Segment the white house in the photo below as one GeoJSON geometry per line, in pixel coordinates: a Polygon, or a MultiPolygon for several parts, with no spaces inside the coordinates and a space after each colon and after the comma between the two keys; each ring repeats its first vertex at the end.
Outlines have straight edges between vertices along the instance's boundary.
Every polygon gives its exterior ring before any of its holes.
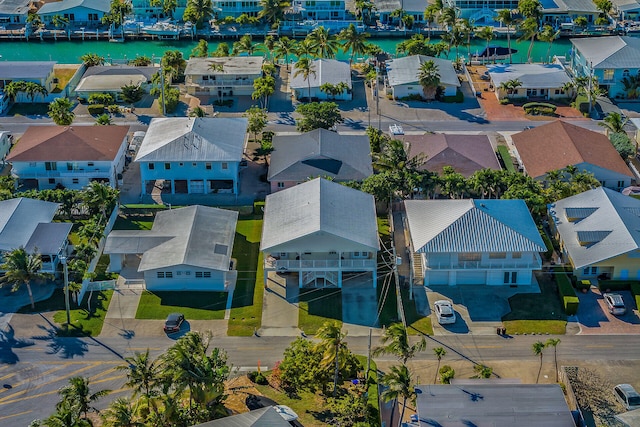
{"type": "Polygon", "coordinates": [[[413,266],[412,271],[421,273],[425,285],[530,285],[534,282],[533,271],[541,269],[542,262],[539,253],[547,250],[524,201],[520,200],[487,199],[479,200],[405,200],[406,218],[409,232],[413,266]]]}
{"type": "Polygon", "coordinates": [[[296,63],[291,68],[291,75],[289,85],[294,94],[297,99],[311,97],[311,99],[326,100],[352,100],[352,88],[351,71],[349,63],[340,61],[333,59],[317,59],[312,62],[312,72],[306,80],[302,74],[297,74],[296,63]],[[338,94],[329,94],[321,90],[322,85],[327,84],[337,86],[341,83],[346,84],[346,89],[338,94]]]}
{"type": "Polygon", "coordinates": [[[25,198],[16,198],[0,201],[0,255],[22,247],[29,253],[40,253],[42,261],[41,273],[54,273],[59,262],[59,256],[67,254],[68,236],[74,224],[65,222],[52,222],[60,204],[25,198]]]}
{"type": "Polygon", "coordinates": [[[498,99],[509,98],[528,98],[550,100],[550,99],[567,98],[569,94],[565,93],[564,86],[572,81],[562,65],[554,63],[550,64],[490,64],[486,66],[492,83],[495,88],[495,94],[498,99]],[[520,86],[510,93],[501,87],[502,84],[514,80],[520,81],[520,86]]]}
{"type": "Polygon", "coordinates": [[[157,291],[225,291],[236,283],[237,271],[232,270],[231,261],[238,212],[197,205],[163,211],[157,213],[151,230],[113,230],[106,239],[104,253],[110,255],[110,271],[120,272],[127,255],[141,255],[140,261],[137,271],[143,273],[146,289],[157,291]]]}
{"type": "Polygon", "coordinates": [[[6,131],[0,131],[0,158],[4,161],[10,150],[13,143],[13,136],[10,132],[6,131]]]}
{"type": "Polygon", "coordinates": [[[110,3],[102,0],[63,0],[46,3],[37,11],[43,22],[50,23],[54,16],[61,16],[68,19],[71,25],[77,25],[96,26],[100,25],[103,17],[110,12],[110,3]]]}
{"type": "MultiPolygon", "coordinates": [[[[11,101],[8,96],[4,93],[4,87],[14,81],[22,81],[36,83],[44,87],[49,92],[54,88],[57,83],[54,79],[54,71],[55,61],[0,61],[0,114],[8,109],[11,101]]],[[[31,99],[25,92],[19,92],[15,97],[15,102],[47,102],[46,97],[40,94],[35,94],[31,99]]]]}
{"type": "MultiPolygon", "coordinates": [[[[393,12],[397,10],[402,9],[405,15],[409,15],[413,17],[415,25],[416,24],[424,23],[424,12],[429,4],[429,0],[374,0],[375,10],[379,17],[380,21],[385,24],[398,24],[399,17],[392,17],[393,12]]],[[[435,28],[437,24],[432,23],[430,24],[435,28]]]]}
{"type": "Polygon", "coordinates": [[[341,287],[349,275],[371,278],[372,286],[376,287],[377,271],[377,253],[379,246],[375,205],[373,196],[321,178],[304,183],[267,196],[264,211],[264,221],[260,250],[266,254],[264,258],[265,282],[269,272],[290,273],[297,274],[299,287],[341,287]]]}
{"type": "Polygon", "coordinates": [[[216,19],[223,19],[230,16],[236,18],[243,14],[250,16],[257,17],[262,8],[260,5],[260,1],[256,0],[212,0],[212,8],[216,19]]]}
{"type": "Polygon", "coordinates": [[[132,6],[132,13],[137,21],[150,21],[152,22],[160,19],[171,18],[178,20],[182,20],[183,15],[187,5],[187,0],[177,0],[175,10],[169,15],[164,12],[162,4],[151,0],[132,0],[131,4],[132,6]]]}
{"type": "Polygon", "coordinates": [[[75,95],[82,98],[87,99],[93,94],[98,94],[107,93],[112,95],[116,101],[122,101],[122,87],[131,85],[141,87],[147,94],[151,87],[153,75],[161,69],[159,67],[149,66],[112,65],[110,66],[93,66],[87,68],[75,89],[75,95]]]}
{"type": "Polygon", "coordinates": [[[250,96],[254,90],[253,84],[256,79],[262,76],[262,66],[264,61],[261,56],[236,56],[229,57],[189,58],[185,72],[185,85],[189,94],[196,95],[207,95],[223,97],[230,96],[250,96]]]}
{"type": "Polygon", "coordinates": [[[346,4],[345,0],[292,0],[292,9],[297,13],[301,13],[302,19],[309,20],[344,20],[346,15],[346,4]]]}
{"type": "Polygon", "coordinates": [[[165,187],[173,194],[239,193],[239,164],[242,159],[246,140],[247,118],[157,118],[152,120],[136,156],[135,161],[140,163],[142,190],[142,194],[150,194],[157,181],[163,181],[165,187]]]}
{"type": "Polygon", "coordinates": [[[92,181],[101,181],[116,189],[124,167],[129,127],[121,126],[30,126],[14,146],[6,160],[12,164],[12,174],[25,188],[46,189],[53,189],[59,186],[72,189],[80,189],[86,186],[92,181]]]}
{"type": "Polygon", "coordinates": [[[444,96],[455,96],[460,85],[458,77],[451,61],[439,58],[431,57],[423,55],[413,55],[391,60],[386,63],[387,71],[387,84],[394,98],[400,99],[414,95],[423,96],[423,88],[419,82],[420,67],[426,62],[433,61],[437,69],[440,76],[440,86],[444,88],[444,96]]]}

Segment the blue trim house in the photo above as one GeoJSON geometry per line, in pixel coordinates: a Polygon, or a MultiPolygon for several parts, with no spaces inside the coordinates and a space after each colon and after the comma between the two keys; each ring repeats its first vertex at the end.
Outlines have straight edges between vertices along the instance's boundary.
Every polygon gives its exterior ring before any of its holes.
{"type": "Polygon", "coordinates": [[[68,19],[70,25],[77,25],[96,26],[101,25],[102,19],[104,15],[110,13],[110,3],[99,0],[64,0],[56,2],[45,3],[38,12],[43,22],[48,23],[57,15],[68,19]]]}

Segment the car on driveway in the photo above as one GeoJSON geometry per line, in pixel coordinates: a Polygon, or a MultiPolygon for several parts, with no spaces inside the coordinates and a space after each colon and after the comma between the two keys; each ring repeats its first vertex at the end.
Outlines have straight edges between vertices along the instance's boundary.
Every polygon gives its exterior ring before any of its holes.
{"type": "Polygon", "coordinates": [[[614,315],[623,315],[626,313],[626,309],[624,301],[621,295],[616,293],[606,293],[602,295],[610,313],[614,315]]]}
{"type": "Polygon", "coordinates": [[[627,410],[632,410],[640,408],[640,394],[629,384],[619,384],[614,387],[614,393],[616,397],[625,408],[627,410]]]}
{"type": "Polygon", "coordinates": [[[454,324],[456,321],[456,316],[451,302],[447,300],[439,300],[434,302],[434,308],[437,318],[439,324],[454,324]]]}
{"type": "Polygon", "coordinates": [[[170,313],[165,321],[164,328],[165,333],[170,333],[179,332],[181,325],[185,319],[183,314],[179,313],[170,313]]]}

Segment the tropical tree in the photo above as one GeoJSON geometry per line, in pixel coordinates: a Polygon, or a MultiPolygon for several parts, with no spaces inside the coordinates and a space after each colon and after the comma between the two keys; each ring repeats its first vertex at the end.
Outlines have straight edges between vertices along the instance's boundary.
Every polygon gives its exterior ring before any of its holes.
{"type": "Polygon", "coordinates": [[[205,39],[200,39],[197,45],[192,49],[190,57],[204,58],[208,56],[208,43],[205,39]]]}
{"type": "Polygon", "coordinates": [[[304,57],[309,58],[314,58],[318,56],[317,48],[314,46],[308,36],[306,38],[296,43],[295,48],[295,52],[299,59],[304,57]]]}
{"type": "Polygon", "coordinates": [[[539,379],[541,372],[542,366],[543,354],[545,347],[545,343],[544,343],[540,341],[536,341],[536,342],[532,344],[532,350],[535,356],[538,356],[540,361],[539,368],[536,380],[536,385],[539,381],[539,379]]]}
{"type": "Polygon", "coordinates": [[[380,395],[381,399],[386,402],[393,401],[397,401],[402,397],[402,409],[399,420],[398,427],[402,427],[407,401],[414,399],[416,394],[414,389],[411,384],[411,375],[409,369],[404,365],[395,365],[391,367],[389,372],[383,375],[380,379],[380,383],[386,387],[380,395]]]}
{"type": "Polygon", "coordinates": [[[260,5],[262,9],[257,16],[262,19],[268,23],[273,24],[278,22],[282,20],[284,16],[284,10],[290,6],[289,2],[282,0],[260,0],[260,5]]]}
{"type": "Polygon", "coordinates": [[[467,48],[467,57],[470,65],[471,61],[471,38],[474,33],[475,29],[473,22],[466,18],[458,20],[458,27],[460,31],[461,35],[465,40],[465,44],[467,48]]]}
{"type": "Polygon", "coordinates": [[[145,427],[145,423],[139,420],[135,413],[135,411],[128,399],[124,398],[118,398],[110,404],[108,408],[101,414],[106,426],[109,427],[145,427]]]}
{"type": "Polygon", "coordinates": [[[22,285],[26,286],[30,300],[32,309],[35,308],[34,300],[31,286],[31,282],[41,279],[45,277],[40,271],[42,267],[42,260],[40,254],[36,252],[30,254],[26,252],[23,246],[8,252],[4,256],[4,262],[1,267],[5,272],[2,281],[12,285],[12,292],[17,291],[22,285]]]}
{"type": "Polygon", "coordinates": [[[381,339],[383,345],[374,349],[373,355],[391,354],[397,357],[402,364],[406,365],[407,361],[415,356],[419,352],[423,351],[426,347],[426,341],[423,336],[417,343],[410,345],[406,327],[401,323],[394,323],[385,329],[381,339]]]}
{"type": "Polygon", "coordinates": [[[443,26],[447,27],[447,30],[451,29],[455,24],[457,20],[458,16],[456,9],[452,7],[448,7],[440,10],[440,14],[438,18],[438,23],[443,26]]]}
{"type": "Polygon", "coordinates": [[[96,118],[96,122],[95,125],[105,126],[106,125],[110,125],[114,124],[109,114],[105,113],[96,118]]]}
{"type": "Polygon", "coordinates": [[[440,75],[438,69],[438,67],[433,60],[428,60],[421,64],[419,71],[418,78],[418,82],[423,88],[424,95],[427,100],[431,100],[435,98],[436,91],[440,83],[440,75]]]}
{"type": "Polygon", "coordinates": [[[196,25],[197,29],[203,28],[205,22],[208,22],[213,16],[212,0],[187,0],[187,5],[184,12],[183,16],[183,20],[191,22],[196,25]]]}
{"type": "Polygon", "coordinates": [[[248,34],[241,37],[238,41],[233,43],[233,55],[237,55],[241,53],[245,53],[251,57],[257,49],[257,45],[253,43],[251,35],[248,34]]]}
{"type": "Polygon", "coordinates": [[[536,35],[538,34],[539,25],[539,21],[542,11],[542,6],[539,0],[519,0],[518,5],[518,10],[524,18],[520,25],[520,30],[522,34],[519,40],[530,40],[530,44],[527,55],[528,62],[531,62],[531,54],[536,35]]]}
{"type": "Polygon", "coordinates": [[[59,125],[66,126],[70,125],[73,121],[75,114],[71,111],[73,104],[68,98],[64,97],[55,99],[49,104],[48,113],[49,117],[53,120],[55,124],[59,125]]]}
{"type": "MultiPolygon", "coordinates": [[[[477,37],[486,41],[486,48],[487,56],[489,53],[489,46],[491,41],[495,36],[493,29],[494,28],[489,26],[485,26],[479,31],[475,33],[477,37]]],[[[488,60],[488,55],[487,58],[488,60]]]]}
{"type": "Polygon", "coordinates": [[[362,20],[364,24],[368,25],[371,21],[371,11],[375,9],[375,4],[369,0],[356,0],[355,3],[356,20],[362,20]]]}
{"type": "Polygon", "coordinates": [[[556,374],[555,381],[558,382],[558,372],[557,351],[557,347],[561,342],[562,341],[558,338],[550,338],[545,342],[545,347],[553,347],[554,351],[554,358],[555,370],[556,374]]]}
{"type": "Polygon", "coordinates": [[[350,24],[347,28],[343,29],[338,35],[338,40],[342,41],[343,52],[345,53],[349,51],[351,52],[350,57],[350,65],[353,61],[354,55],[361,55],[365,53],[366,49],[366,40],[369,36],[369,33],[359,32],[354,24],[350,24]]]}
{"type": "Polygon", "coordinates": [[[611,12],[613,8],[613,3],[609,0],[594,0],[594,3],[601,12],[599,16],[596,20],[596,25],[607,25],[609,22],[608,17],[611,12]]]}
{"type": "Polygon", "coordinates": [[[103,57],[95,53],[88,53],[81,56],[80,59],[87,67],[104,65],[105,61],[103,57]]]}
{"type": "Polygon", "coordinates": [[[309,33],[306,39],[308,40],[312,48],[318,53],[321,58],[334,58],[339,48],[339,43],[335,36],[330,34],[328,29],[322,26],[319,26],[309,33]]]}
{"type": "Polygon", "coordinates": [[[119,194],[119,190],[111,188],[109,185],[96,181],[92,181],[82,193],[82,201],[91,215],[100,214],[103,219],[106,219],[115,206],[117,202],[119,194]]]}
{"type": "Polygon", "coordinates": [[[604,117],[603,121],[598,123],[601,126],[607,129],[608,132],[617,133],[624,133],[624,126],[627,124],[628,120],[627,118],[623,118],[621,114],[617,112],[610,112],[604,117]]]}
{"type": "Polygon", "coordinates": [[[230,56],[230,52],[229,45],[225,42],[221,42],[216,49],[211,55],[213,57],[225,57],[230,56]]]}
{"type": "Polygon", "coordinates": [[[522,82],[518,79],[517,78],[501,82],[500,86],[499,84],[499,89],[504,90],[506,93],[508,98],[512,95],[518,91],[516,90],[522,86],[522,82]]]}
{"type": "Polygon", "coordinates": [[[176,79],[180,79],[184,76],[184,72],[186,68],[187,63],[181,51],[177,50],[167,50],[163,55],[160,62],[161,63],[161,67],[169,77],[171,80],[176,79]],[[168,68],[168,74],[166,71],[168,68]]]}
{"type": "Polygon", "coordinates": [[[269,97],[275,93],[275,86],[276,82],[274,77],[270,75],[265,75],[264,77],[260,77],[254,80],[254,91],[251,96],[254,100],[259,99],[262,108],[267,108],[269,101],[269,97]]]}
{"type": "Polygon", "coordinates": [[[192,117],[197,117],[201,118],[206,116],[206,112],[202,107],[198,106],[194,107],[189,113],[189,116],[192,117]]]}
{"type": "Polygon", "coordinates": [[[133,397],[142,396],[148,405],[155,407],[152,403],[152,399],[158,395],[158,391],[161,385],[161,364],[150,357],[148,348],[145,353],[138,353],[136,352],[134,356],[125,358],[127,365],[118,366],[116,369],[125,371],[127,380],[125,385],[133,390],[133,397]]]}
{"type": "Polygon", "coordinates": [[[333,365],[334,367],[334,373],[333,382],[334,386],[333,391],[333,396],[335,397],[337,390],[337,385],[341,362],[341,358],[340,355],[346,351],[347,347],[345,341],[346,333],[341,332],[341,326],[335,322],[326,322],[323,326],[319,328],[315,336],[321,340],[317,345],[317,349],[324,355],[321,364],[325,367],[333,365]]]}
{"type": "Polygon", "coordinates": [[[266,109],[257,107],[258,106],[253,106],[245,112],[244,116],[248,118],[248,131],[254,134],[254,141],[257,141],[257,134],[262,131],[268,122],[267,113],[266,109]]]}
{"type": "Polygon", "coordinates": [[[152,65],[152,59],[145,55],[141,55],[143,56],[138,56],[127,63],[130,65],[142,67],[143,66],[148,66],[152,65]]]}
{"type": "Polygon", "coordinates": [[[544,25],[543,30],[536,36],[540,41],[547,42],[548,46],[546,56],[546,57],[551,63],[550,53],[552,44],[555,39],[559,37],[560,33],[560,30],[555,30],[552,26],[548,25],[544,25]]]}
{"type": "Polygon", "coordinates": [[[262,49],[264,49],[264,53],[266,54],[270,62],[272,57],[272,52],[274,51],[276,40],[274,36],[272,35],[266,35],[262,44],[262,49]]]}
{"type": "Polygon", "coordinates": [[[278,39],[275,43],[274,48],[274,53],[276,58],[283,58],[285,62],[287,72],[289,69],[289,55],[295,51],[296,44],[295,40],[290,39],[284,35],[278,39]]]}
{"type": "Polygon", "coordinates": [[[173,18],[175,10],[177,7],[177,0],[151,0],[150,3],[151,6],[156,7],[160,6],[162,8],[162,12],[172,18],[173,18]]]}
{"type": "Polygon", "coordinates": [[[145,91],[142,87],[138,85],[131,84],[127,85],[121,87],[121,91],[122,97],[125,102],[129,104],[133,104],[139,101],[144,97],[145,91]]]}
{"type": "Polygon", "coordinates": [[[63,401],[69,402],[78,409],[78,410],[85,418],[89,410],[97,411],[97,408],[90,406],[99,399],[107,395],[112,391],[108,390],[103,390],[93,393],[90,392],[89,379],[80,376],[76,376],[69,379],[69,384],[61,388],[58,392],[63,401]]]}
{"type": "Polygon", "coordinates": [[[446,350],[442,347],[437,347],[433,349],[435,355],[438,361],[434,379],[434,384],[436,384],[437,380],[438,372],[439,374],[440,365],[442,358],[447,354],[446,350]]]}
{"type": "Polygon", "coordinates": [[[573,21],[574,25],[579,28],[584,29],[582,30],[586,29],[589,24],[589,22],[587,18],[584,16],[583,15],[576,17],[573,21]]]}
{"type": "Polygon", "coordinates": [[[66,28],[69,24],[69,18],[64,17],[61,15],[54,15],[51,19],[52,26],[53,24],[55,28],[65,27],[66,28]]]}
{"type": "Polygon", "coordinates": [[[440,11],[439,7],[435,4],[430,4],[426,8],[423,15],[424,19],[427,23],[427,38],[430,39],[431,35],[431,27],[433,23],[437,20],[440,11]]]}
{"type": "MultiPolygon", "coordinates": [[[[511,25],[515,23],[515,18],[514,18],[512,10],[508,9],[503,9],[498,11],[496,20],[502,24],[506,26],[507,32],[507,46],[510,54],[511,52],[511,25]]],[[[512,64],[512,55],[509,55],[509,63],[512,64]]]]}
{"type": "Polygon", "coordinates": [[[314,62],[309,58],[305,57],[299,59],[294,66],[294,72],[293,77],[302,76],[304,81],[306,81],[308,85],[308,101],[311,101],[310,76],[316,77],[316,70],[314,62]]]}
{"type": "Polygon", "coordinates": [[[78,408],[71,403],[63,400],[56,407],[56,411],[46,419],[42,421],[42,424],[47,427],[93,427],[93,423],[89,419],[81,418],[78,408]]]}
{"type": "Polygon", "coordinates": [[[297,129],[301,132],[307,132],[318,128],[329,129],[333,128],[338,123],[342,123],[343,119],[338,108],[338,105],[334,102],[313,102],[305,104],[301,104],[297,106],[295,111],[303,117],[297,120],[297,129]]]}

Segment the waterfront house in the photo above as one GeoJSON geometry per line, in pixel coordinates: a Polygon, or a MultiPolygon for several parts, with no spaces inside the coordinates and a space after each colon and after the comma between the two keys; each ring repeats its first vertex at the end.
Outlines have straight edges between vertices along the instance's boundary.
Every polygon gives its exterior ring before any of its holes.
{"type": "Polygon", "coordinates": [[[6,131],[0,131],[0,159],[4,162],[12,146],[13,142],[13,136],[10,132],[6,131]]]}
{"type": "Polygon", "coordinates": [[[106,240],[104,252],[110,256],[110,271],[121,272],[125,264],[143,275],[146,289],[152,291],[225,291],[236,283],[237,271],[232,270],[231,257],[235,235],[238,212],[210,207],[196,205],[187,207],[162,211],[156,214],[151,230],[112,230],[106,240]]]}
{"type": "Polygon", "coordinates": [[[212,0],[213,12],[217,20],[222,20],[227,17],[237,18],[241,15],[245,14],[251,17],[257,17],[262,8],[259,0],[212,0]]]}
{"type": "Polygon", "coordinates": [[[72,189],[82,189],[92,181],[100,181],[116,189],[124,168],[129,127],[121,126],[30,126],[14,146],[6,160],[12,165],[12,175],[18,179],[22,188],[45,189],[53,189],[60,186],[72,189]]]}
{"type": "MultiPolygon", "coordinates": [[[[402,9],[404,14],[412,16],[415,24],[420,24],[424,23],[424,11],[429,4],[428,0],[374,0],[375,9],[381,23],[399,25],[399,17],[391,17],[394,11],[402,9]]],[[[431,24],[435,27],[434,23],[431,24]]]]}
{"type": "Polygon", "coordinates": [[[132,6],[132,15],[137,22],[151,23],[160,20],[168,18],[174,19],[178,21],[183,20],[183,15],[187,5],[187,0],[177,0],[175,10],[169,14],[165,13],[163,9],[163,4],[160,2],[155,2],[152,0],[132,0],[131,4],[132,6]]]}
{"type": "Polygon", "coordinates": [[[352,100],[352,88],[351,71],[349,63],[332,59],[317,59],[312,62],[312,68],[315,72],[309,75],[306,80],[301,73],[296,75],[297,71],[295,64],[291,67],[291,74],[289,86],[297,99],[308,98],[310,93],[311,99],[326,100],[352,100]],[[347,88],[338,94],[327,93],[321,89],[322,85],[329,84],[335,87],[343,83],[347,88]]]}
{"type": "MultiPolygon", "coordinates": [[[[14,81],[22,81],[36,83],[42,86],[49,92],[56,86],[57,82],[54,76],[54,71],[55,61],[0,61],[0,115],[10,107],[12,101],[4,92],[4,87],[8,84],[14,81]]],[[[15,97],[15,102],[48,102],[46,97],[41,94],[34,94],[30,95],[24,92],[18,92],[15,97]]]]}
{"type": "Polygon", "coordinates": [[[407,146],[409,157],[424,156],[425,162],[419,168],[441,174],[445,166],[449,166],[467,178],[477,171],[483,169],[501,170],[501,168],[489,138],[485,135],[437,134],[411,135],[403,135],[403,140],[407,146]]]}
{"type": "Polygon", "coordinates": [[[373,174],[369,141],[367,135],[344,135],[324,129],[317,129],[309,132],[297,135],[275,135],[272,142],[274,150],[271,154],[267,179],[270,183],[272,193],[294,186],[315,177],[331,178],[335,182],[362,181],[373,174]]]}
{"type": "Polygon", "coordinates": [[[0,4],[0,26],[7,26],[13,24],[25,24],[28,16],[29,12],[33,10],[33,0],[3,0],[0,4]]]}
{"type": "Polygon", "coordinates": [[[444,59],[421,55],[414,55],[405,57],[393,59],[386,62],[387,72],[387,93],[391,93],[395,99],[400,99],[412,96],[424,96],[424,91],[418,80],[422,64],[429,61],[433,61],[437,68],[440,78],[440,85],[443,89],[443,96],[455,96],[460,85],[459,79],[451,61],[444,59]]]}
{"type": "Polygon", "coordinates": [[[42,262],[41,273],[55,273],[59,260],[59,256],[67,254],[68,236],[74,224],[66,222],[52,222],[59,206],[57,203],[25,198],[16,198],[0,201],[0,255],[22,247],[29,253],[37,253],[41,255],[42,262]]]}
{"type": "Polygon", "coordinates": [[[377,269],[377,253],[379,246],[375,205],[373,196],[322,178],[318,178],[267,196],[264,211],[264,222],[260,250],[264,252],[265,283],[269,272],[296,273],[299,287],[342,287],[345,280],[356,275],[362,280],[371,280],[371,286],[376,287],[377,269]]]}
{"type": "Polygon", "coordinates": [[[559,242],[563,261],[572,267],[574,276],[579,280],[595,278],[621,280],[640,280],[640,200],[633,198],[603,187],[599,187],[558,201],[548,206],[551,229],[559,242]]]}
{"type": "Polygon", "coordinates": [[[570,165],[574,166],[580,171],[591,172],[601,185],[618,191],[630,185],[633,176],[627,165],[613,146],[606,135],[575,125],[559,120],[514,134],[512,138],[516,151],[516,157],[524,173],[537,180],[544,180],[548,172],[563,169],[570,165]]]}
{"type": "Polygon", "coordinates": [[[622,21],[638,21],[640,14],[640,3],[636,0],[612,0],[613,6],[614,11],[616,12],[614,16],[622,21]]]}
{"type": "Polygon", "coordinates": [[[597,78],[600,88],[605,90],[606,96],[621,99],[637,97],[637,88],[633,87],[627,92],[621,80],[640,74],[640,38],[627,36],[609,36],[604,37],[580,38],[570,39],[572,46],[569,66],[574,76],[579,77],[593,76],[597,78]]]}
{"type": "Polygon", "coordinates": [[[189,58],[185,72],[185,85],[188,93],[192,95],[206,95],[222,97],[233,96],[250,96],[254,90],[253,84],[256,79],[262,76],[262,67],[264,60],[261,56],[237,56],[230,57],[189,58]]]}
{"type": "Polygon", "coordinates": [[[412,267],[416,280],[423,279],[425,285],[530,285],[535,282],[533,271],[540,269],[542,264],[540,253],[546,250],[544,243],[524,201],[520,200],[487,199],[477,200],[408,200],[404,202],[408,227],[412,267]]]}
{"type": "Polygon", "coordinates": [[[51,22],[55,16],[60,16],[69,20],[69,24],[77,26],[81,25],[91,27],[100,26],[104,16],[110,12],[110,3],[102,0],[60,0],[62,1],[47,2],[37,12],[45,24],[51,22]]]}
{"type": "Polygon", "coordinates": [[[495,94],[498,99],[526,98],[530,100],[539,100],[566,99],[568,96],[563,87],[572,81],[562,65],[553,63],[555,64],[495,64],[487,65],[487,69],[492,83],[495,89],[495,94]],[[506,90],[500,86],[505,83],[516,80],[520,82],[520,86],[515,89],[506,90]]]}
{"type": "Polygon", "coordinates": [[[86,69],[75,90],[75,95],[86,100],[93,94],[98,94],[107,93],[112,95],[116,101],[122,101],[122,86],[132,85],[142,87],[147,94],[151,88],[153,75],[159,71],[160,67],[150,66],[108,65],[105,66],[93,66],[86,69]]]}
{"type": "Polygon", "coordinates": [[[345,0],[292,0],[292,9],[295,13],[299,13],[303,20],[326,20],[330,21],[334,20],[344,20],[346,15],[346,4],[345,0]]]}
{"type": "Polygon", "coordinates": [[[142,194],[151,194],[157,180],[163,182],[163,188],[173,194],[239,193],[239,164],[242,159],[246,140],[247,118],[155,118],[151,122],[135,159],[140,165],[141,172],[142,194]]]}
{"type": "Polygon", "coordinates": [[[576,18],[582,16],[586,18],[589,25],[593,25],[600,13],[594,2],[587,0],[545,0],[541,2],[543,6],[542,13],[542,20],[543,24],[550,25],[556,29],[562,29],[561,24],[573,24],[576,18]]]}

